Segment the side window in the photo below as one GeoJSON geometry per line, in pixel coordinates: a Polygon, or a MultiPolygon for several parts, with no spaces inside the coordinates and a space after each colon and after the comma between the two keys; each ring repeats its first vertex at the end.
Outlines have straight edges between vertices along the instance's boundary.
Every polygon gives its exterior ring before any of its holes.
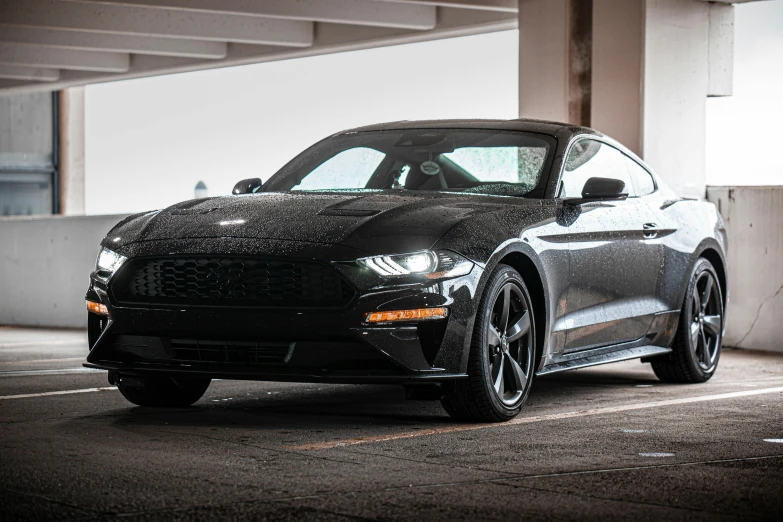
{"type": "Polygon", "coordinates": [[[369,180],[386,155],[375,149],[364,147],[357,147],[342,151],[321,164],[304,177],[300,183],[290,190],[322,190],[337,187],[348,189],[353,188],[365,188],[369,180]]]}
{"type": "Polygon", "coordinates": [[[653,193],[655,190],[655,183],[650,173],[643,168],[636,162],[628,157],[624,157],[629,173],[635,188],[636,196],[644,196],[653,193]]]}
{"type": "Polygon", "coordinates": [[[636,195],[625,164],[623,154],[616,149],[599,141],[588,139],[583,139],[578,141],[572,146],[566,159],[565,167],[562,178],[560,193],[560,198],[577,198],[581,196],[585,182],[592,177],[613,178],[625,182],[625,191],[631,196],[636,195]]]}

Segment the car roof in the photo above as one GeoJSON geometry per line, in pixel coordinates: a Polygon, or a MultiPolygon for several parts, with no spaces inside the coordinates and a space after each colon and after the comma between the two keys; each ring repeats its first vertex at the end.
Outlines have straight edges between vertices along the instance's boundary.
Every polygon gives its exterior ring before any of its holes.
{"type": "Polygon", "coordinates": [[[488,119],[444,119],[440,120],[407,120],[376,124],[350,129],[337,133],[344,134],[373,131],[433,128],[452,128],[500,130],[525,131],[563,137],[563,135],[590,134],[604,137],[603,134],[593,129],[566,123],[551,121],[531,119],[514,119],[510,120],[488,119]]]}

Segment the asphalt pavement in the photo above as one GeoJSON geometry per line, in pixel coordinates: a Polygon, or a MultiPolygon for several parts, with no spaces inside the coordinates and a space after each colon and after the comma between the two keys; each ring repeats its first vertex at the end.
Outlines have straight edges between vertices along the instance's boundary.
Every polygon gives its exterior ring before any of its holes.
{"type": "Polygon", "coordinates": [[[507,424],[464,424],[453,422],[436,402],[406,401],[401,387],[215,381],[195,407],[170,409],[139,408],[129,404],[107,381],[106,372],[81,368],[87,349],[83,331],[0,328],[0,520],[216,520],[401,520],[783,520],[783,355],[724,349],[716,377],[702,385],[669,385],[658,382],[648,364],[632,361],[538,378],[522,415],[507,424]]]}

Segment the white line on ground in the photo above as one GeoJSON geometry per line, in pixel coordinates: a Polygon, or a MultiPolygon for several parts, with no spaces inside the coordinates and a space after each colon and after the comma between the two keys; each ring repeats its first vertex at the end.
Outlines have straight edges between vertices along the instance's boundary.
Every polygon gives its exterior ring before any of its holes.
{"type": "Polygon", "coordinates": [[[518,417],[502,424],[475,424],[461,425],[391,434],[323,442],[293,446],[286,448],[292,450],[319,450],[353,445],[411,438],[456,432],[505,427],[516,425],[605,414],[676,405],[736,398],[775,393],[783,393],[783,387],[769,388],[741,391],[701,396],[680,398],[649,402],[628,404],[596,409],[571,411],[545,415],[525,417],[518,417]]]}
{"type": "Polygon", "coordinates": [[[62,395],[83,393],[108,391],[117,390],[117,388],[112,386],[113,387],[103,387],[83,389],[54,391],[41,393],[25,394],[0,396],[0,400],[20,399],[27,398],[62,395]]]}
{"type": "Polygon", "coordinates": [[[86,359],[86,355],[82,357],[63,358],[57,359],[41,359],[31,360],[9,361],[0,361],[0,365],[27,364],[49,363],[68,362],[84,361],[86,359]]]}
{"type": "Polygon", "coordinates": [[[54,340],[24,341],[0,343],[0,350],[7,348],[30,347],[34,347],[42,345],[78,345],[86,342],[86,338],[84,339],[79,338],[79,339],[66,340],[62,339],[54,340]]]}
{"type": "Polygon", "coordinates": [[[78,367],[76,368],[50,369],[24,370],[0,370],[0,378],[5,377],[17,377],[21,376],[44,375],[70,374],[77,373],[102,372],[102,370],[91,368],[78,367]]]}

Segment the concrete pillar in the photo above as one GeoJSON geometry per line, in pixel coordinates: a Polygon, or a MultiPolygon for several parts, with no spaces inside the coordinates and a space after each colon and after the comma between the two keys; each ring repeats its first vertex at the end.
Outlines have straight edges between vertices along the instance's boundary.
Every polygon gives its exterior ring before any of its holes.
{"type": "Polygon", "coordinates": [[[590,118],[590,43],[592,31],[591,16],[592,2],[581,0],[519,0],[519,116],[588,125],[590,118]]]}
{"type": "Polygon", "coordinates": [[[644,114],[642,155],[679,195],[702,198],[706,197],[706,104],[709,71],[708,64],[709,4],[698,0],[647,0],[646,5],[644,72],[644,114]]]}
{"type": "Polygon", "coordinates": [[[637,154],[642,156],[644,36],[645,0],[593,0],[593,38],[592,57],[591,126],[615,138],[637,154]]]}
{"type": "Polygon", "coordinates": [[[686,196],[705,198],[706,96],[731,94],[731,65],[733,49],[733,6],[697,0],[520,0],[520,116],[549,119],[591,126],[615,138],[644,158],[677,193],[686,196]],[[584,22],[585,13],[591,13],[592,23],[584,22]]]}
{"type": "Polygon", "coordinates": [[[67,215],[81,215],[85,213],[85,143],[84,120],[84,87],[65,89],[59,92],[59,178],[60,214],[67,215]]]}

